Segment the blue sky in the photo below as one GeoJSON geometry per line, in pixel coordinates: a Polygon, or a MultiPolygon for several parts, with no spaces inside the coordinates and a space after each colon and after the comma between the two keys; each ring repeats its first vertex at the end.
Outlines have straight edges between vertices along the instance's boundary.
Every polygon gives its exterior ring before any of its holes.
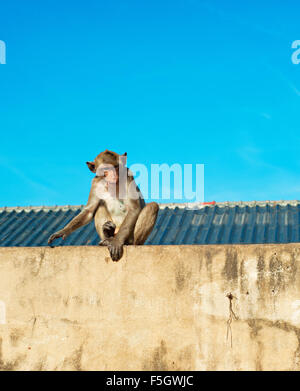
{"type": "Polygon", "coordinates": [[[249,2],[212,0],[90,1],[11,1],[1,4],[0,21],[0,40],[5,41],[7,49],[7,65],[0,65],[0,175],[1,181],[0,206],[83,204],[87,199],[92,175],[84,164],[106,148],[122,153],[128,151],[128,166],[134,163],[156,163],[205,163],[205,201],[219,201],[300,199],[300,116],[300,66],[292,63],[292,42],[300,38],[299,20],[300,3],[296,1],[256,1],[249,2]]]}

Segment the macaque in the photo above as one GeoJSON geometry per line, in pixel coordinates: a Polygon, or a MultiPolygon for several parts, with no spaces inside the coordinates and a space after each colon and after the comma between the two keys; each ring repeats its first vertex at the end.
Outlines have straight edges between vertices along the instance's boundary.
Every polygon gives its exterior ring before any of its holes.
{"type": "Polygon", "coordinates": [[[98,245],[107,246],[112,260],[117,261],[123,256],[123,246],[131,244],[140,245],[144,243],[154,227],[156,221],[159,208],[157,203],[153,202],[146,205],[142,195],[134,180],[133,175],[126,166],[127,153],[120,155],[108,150],[106,150],[98,155],[94,161],[86,163],[89,169],[96,175],[93,179],[87,204],[79,214],[73,219],[62,229],[50,236],[47,244],[51,244],[55,239],[62,237],[64,239],[78,228],[87,224],[93,219],[95,224],[96,229],[101,239],[98,245]]]}

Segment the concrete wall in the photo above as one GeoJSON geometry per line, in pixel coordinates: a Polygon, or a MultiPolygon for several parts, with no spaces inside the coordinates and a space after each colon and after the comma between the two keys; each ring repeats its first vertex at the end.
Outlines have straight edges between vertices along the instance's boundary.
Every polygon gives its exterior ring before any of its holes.
{"type": "Polygon", "coordinates": [[[124,257],[117,263],[111,262],[106,248],[95,247],[21,248],[0,248],[0,369],[5,370],[300,370],[300,243],[291,245],[155,246],[126,247],[124,257]],[[231,301],[227,296],[230,292],[233,297],[231,301]]]}

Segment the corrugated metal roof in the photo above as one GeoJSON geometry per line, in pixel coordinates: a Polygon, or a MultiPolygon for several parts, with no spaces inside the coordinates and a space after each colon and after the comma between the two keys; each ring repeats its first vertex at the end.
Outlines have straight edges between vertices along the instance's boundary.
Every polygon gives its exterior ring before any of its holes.
{"type": "MultiPolygon", "coordinates": [[[[180,204],[161,204],[156,224],[146,243],[154,245],[163,244],[235,244],[268,243],[284,243],[299,242],[299,221],[300,201],[272,201],[254,202],[228,202],[206,205],[194,203],[180,204]]],[[[47,241],[49,236],[64,226],[75,216],[79,213],[83,206],[66,206],[44,207],[30,207],[0,208],[0,247],[21,246],[47,246],[47,241]]],[[[93,222],[75,231],[64,241],[60,239],[55,241],[55,245],[98,245],[99,239],[93,222]]]]}

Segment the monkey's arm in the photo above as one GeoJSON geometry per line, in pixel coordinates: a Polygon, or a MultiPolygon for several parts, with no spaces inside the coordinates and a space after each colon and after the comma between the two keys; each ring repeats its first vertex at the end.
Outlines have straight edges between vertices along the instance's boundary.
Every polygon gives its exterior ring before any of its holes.
{"type": "Polygon", "coordinates": [[[141,211],[141,208],[139,199],[130,199],[128,202],[128,212],[122,224],[121,225],[119,230],[115,237],[117,239],[123,244],[125,244],[127,240],[133,232],[139,215],[141,211]]]}
{"type": "Polygon", "coordinates": [[[123,246],[127,240],[133,233],[135,226],[137,220],[141,210],[141,208],[139,200],[129,200],[128,207],[128,212],[117,234],[113,237],[104,240],[100,242],[100,245],[104,245],[108,247],[111,257],[113,261],[118,261],[122,257],[123,253],[123,246]]]}
{"type": "Polygon", "coordinates": [[[118,232],[114,237],[103,240],[100,244],[103,245],[107,245],[110,252],[111,257],[113,261],[118,261],[122,257],[123,253],[123,246],[131,235],[133,235],[134,230],[137,220],[142,208],[140,198],[140,193],[132,177],[128,178],[129,183],[129,187],[127,205],[127,214],[118,232]]]}
{"type": "Polygon", "coordinates": [[[129,237],[133,234],[136,222],[140,213],[142,209],[141,202],[142,196],[140,191],[135,182],[133,177],[131,173],[127,176],[127,214],[123,222],[120,227],[118,232],[114,237],[119,240],[122,244],[125,244],[129,237]]]}
{"type": "Polygon", "coordinates": [[[93,218],[98,207],[100,203],[100,199],[96,196],[96,187],[98,182],[98,178],[93,178],[92,184],[87,204],[79,214],[74,218],[62,229],[51,235],[48,240],[48,244],[51,244],[53,240],[61,237],[64,239],[73,232],[77,229],[89,223],[93,218]]]}

